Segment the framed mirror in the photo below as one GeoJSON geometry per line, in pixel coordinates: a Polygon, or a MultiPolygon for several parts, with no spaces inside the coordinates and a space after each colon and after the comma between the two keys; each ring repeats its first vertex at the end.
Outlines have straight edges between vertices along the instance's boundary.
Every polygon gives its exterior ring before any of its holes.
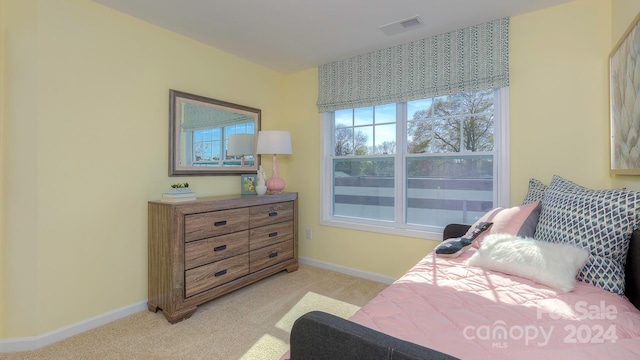
{"type": "Polygon", "coordinates": [[[169,176],[238,174],[256,172],[260,164],[260,156],[256,154],[255,147],[261,119],[261,110],[249,107],[174,90],[170,90],[169,176]]]}

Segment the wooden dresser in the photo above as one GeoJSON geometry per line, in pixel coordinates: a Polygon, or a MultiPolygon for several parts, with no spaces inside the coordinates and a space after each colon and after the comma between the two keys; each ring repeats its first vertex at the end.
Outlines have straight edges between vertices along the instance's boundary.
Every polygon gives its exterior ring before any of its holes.
{"type": "Polygon", "coordinates": [[[236,195],[199,198],[195,201],[172,203],[153,201],[148,203],[148,309],[155,312],[160,308],[170,323],[175,323],[191,316],[198,305],[284,270],[291,272],[298,269],[297,210],[297,193],[283,193],[285,194],[259,196],[253,195],[236,195]]]}

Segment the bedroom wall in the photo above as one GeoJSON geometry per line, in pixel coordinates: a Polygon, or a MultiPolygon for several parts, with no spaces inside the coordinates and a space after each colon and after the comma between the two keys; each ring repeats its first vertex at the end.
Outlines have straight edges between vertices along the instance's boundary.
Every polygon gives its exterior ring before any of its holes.
{"type": "Polygon", "coordinates": [[[612,48],[617,43],[636,17],[640,12],[640,3],[636,0],[612,0],[612,48]]]}
{"type": "MultiPolygon", "coordinates": [[[[4,151],[2,151],[2,145],[5,141],[4,134],[4,126],[6,115],[5,94],[7,90],[6,83],[6,76],[0,76],[0,204],[4,204],[4,194],[2,190],[4,187],[4,151]]],[[[5,50],[5,26],[1,26],[7,22],[5,6],[6,4],[0,0],[0,75],[5,75],[6,60],[8,56],[5,50]]],[[[2,230],[0,230],[0,263],[4,263],[4,238],[2,234],[2,230]]],[[[0,293],[0,324],[4,324],[4,295],[0,293]]],[[[4,289],[4,267],[0,265],[0,290],[4,289]]],[[[4,229],[4,207],[0,205],[0,229],[4,229]]],[[[3,336],[3,326],[0,325],[0,340],[3,336]]]]}
{"type": "Polygon", "coordinates": [[[158,198],[173,182],[188,181],[198,195],[239,193],[239,176],[169,178],[167,174],[168,89],[176,89],[263,109],[263,127],[269,128],[284,116],[283,95],[284,75],[119,13],[87,0],[1,0],[3,36],[2,99],[2,215],[1,242],[2,246],[1,337],[6,338],[34,337],[147,299],[147,201],[158,198]]]}
{"type": "MultiPolygon", "coordinates": [[[[20,162],[10,154],[19,154],[26,159],[32,159],[36,156],[37,144],[27,147],[18,146],[19,142],[30,143],[29,137],[35,129],[34,120],[37,115],[36,106],[29,106],[29,97],[37,83],[36,58],[33,47],[29,45],[37,42],[36,30],[37,26],[34,14],[36,9],[33,3],[16,3],[3,1],[1,6],[2,36],[2,90],[2,122],[1,126],[2,142],[1,160],[2,170],[2,202],[0,236],[2,260],[2,289],[0,293],[2,308],[2,336],[7,334],[6,325],[15,308],[7,306],[12,303],[9,284],[15,283],[19,285],[21,281],[33,283],[36,279],[36,250],[34,242],[25,239],[35,238],[35,228],[26,224],[20,230],[12,225],[22,217],[29,218],[36,203],[35,191],[29,191],[36,188],[36,178],[32,176],[35,162],[31,161],[20,162]],[[19,258],[22,264],[19,275],[21,280],[12,280],[10,272],[18,269],[10,269],[9,264],[19,258]],[[7,240],[19,231],[25,240],[19,243],[13,243],[7,240]],[[20,123],[9,120],[20,118],[20,123]],[[21,186],[10,186],[19,182],[21,186]]],[[[25,309],[34,308],[36,303],[35,288],[22,287],[22,297],[20,305],[25,309]]],[[[36,320],[34,312],[24,312],[23,322],[34,324],[36,320]]]]}
{"type": "Polygon", "coordinates": [[[596,188],[608,188],[612,185],[609,174],[608,137],[609,132],[608,111],[608,65],[607,58],[611,45],[611,1],[593,0],[577,0],[566,4],[512,18],[510,33],[510,56],[511,96],[510,102],[511,138],[511,203],[518,204],[526,194],[528,179],[532,177],[548,183],[553,175],[557,174],[584,186],[596,188]]]}

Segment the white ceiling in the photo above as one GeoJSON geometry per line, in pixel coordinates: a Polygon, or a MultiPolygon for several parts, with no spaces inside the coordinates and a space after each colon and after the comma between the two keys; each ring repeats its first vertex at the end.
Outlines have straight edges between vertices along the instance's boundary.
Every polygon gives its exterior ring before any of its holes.
{"type": "Polygon", "coordinates": [[[286,73],[308,69],[326,63],[482,23],[508,16],[518,15],[569,2],[574,0],[92,0],[99,3],[148,22],[186,36],[271,69],[286,73]],[[386,36],[379,27],[418,15],[424,21],[425,26],[393,36],[386,36]]]}

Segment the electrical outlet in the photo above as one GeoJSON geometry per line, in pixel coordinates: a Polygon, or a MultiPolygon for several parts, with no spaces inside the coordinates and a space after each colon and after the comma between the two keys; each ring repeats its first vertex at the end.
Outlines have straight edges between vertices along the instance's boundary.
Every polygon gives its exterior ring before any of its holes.
{"type": "Polygon", "coordinates": [[[310,240],[311,238],[312,240],[312,230],[310,229],[306,229],[306,239],[310,240]]]}

